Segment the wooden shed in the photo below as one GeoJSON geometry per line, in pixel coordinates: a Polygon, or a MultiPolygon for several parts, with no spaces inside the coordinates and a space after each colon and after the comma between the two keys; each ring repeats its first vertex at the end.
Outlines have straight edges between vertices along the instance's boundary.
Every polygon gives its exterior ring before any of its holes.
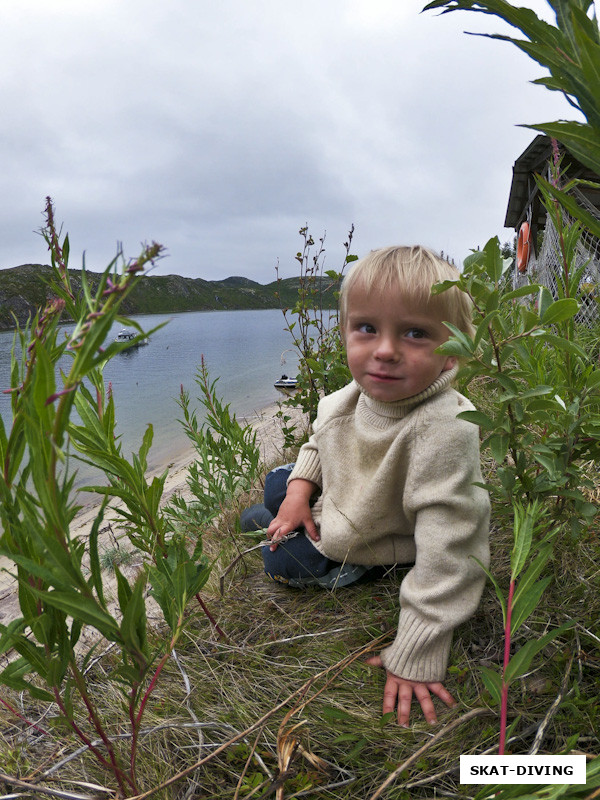
{"type": "MultiPolygon", "coordinates": [[[[525,272],[514,271],[513,284],[518,286],[531,282],[543,284],[556,296],[559,277],[563,269],[560,253],[558,234],[547,214],[535,178],[536,174],[551,180],[550,165],[554,157],[551,138],[539,134],[515,161],[505,222],[505,226],[519,232],[524,223],[529,224],[531,253],[525,272]]],[[[578,246],[576,266],[586,265],[580,285],[580,320],[588,322],[599,317],[600,281],[600,241],[584,229],[578,246]]],[[[561,159],[559,185],[575,179],[600,183],[600,177],[570,154],[564,147],[560,146],[561,159]]],[[[588,211],[600,219],[600,188],[580,185],[570,191],[573,196],[588,211]]]]}
{"type": "MultiPolygon", "coordinates": [[[[513,174],[505,220],[505,227],[512,228],[518,233],[522,223],[526,221],[530,224],[534,249],[538,239],[538,232],[544,230],[546,225],[546,212],[535,179],[535,174],[549,178],[549,165],[553,157],[551,139],[544,135],[538,135],[515,161],[513,167],[513,174]]],[[[562,158],[561,172],[569,180],[576,178],[586,180],[600,182],[600,177],[576,159],[560,145],[560,151],[562,158]]],[[[578,193],[582,194],[587,202],[585,204],[594,208],[598,216],[600,216],[600,190],[580,186],[578,193]]]]}

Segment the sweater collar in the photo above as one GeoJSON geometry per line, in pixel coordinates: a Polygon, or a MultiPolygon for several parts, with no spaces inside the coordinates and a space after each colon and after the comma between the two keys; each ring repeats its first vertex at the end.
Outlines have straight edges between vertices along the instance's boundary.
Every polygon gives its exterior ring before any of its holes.
{"type": "Polygon", "coordinates": [[[424,401],[444,391],[451,386],[459,370],[458,364],[449,370],[443,372],[431,385],[421,392],[413,396],[392,402],[386,402],[377,400],[368,394],[363,387],[354,380],[355,385],[361,393],[366,407],[375,415],[392,419],[402,419],[415,407],[424,401]]]}

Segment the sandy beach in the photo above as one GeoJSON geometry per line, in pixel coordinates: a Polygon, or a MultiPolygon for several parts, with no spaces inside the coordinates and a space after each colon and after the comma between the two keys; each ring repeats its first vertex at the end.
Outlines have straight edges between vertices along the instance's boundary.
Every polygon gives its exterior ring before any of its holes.
{"type": "MultiPolygon", "coordinates": [[[[279,409],[278,403],[274,403],[239,422],[251,424],[257,432],[257,440],[260,445],[262,458],[265,464],[275,463],[279,456],[283,456],[283,438],[280,422],[276,415],[279,409]]],[[[165,482],[163,501],[168,501],[174,493],[181,493],[185,496],[187,490],[186,481],[188,468],[195,456],[195,452],[190,445],[189,449],[170,457],[168,461],[149,473],[149,477],[155,474],[159,475],[168,468],[168,474],[165,482]]],[[[20,615],[17,592],[17,582],[6,569],[13,569],[13,564],[7,559],[0,556],[0,623],[5,625],[20,615]]],[[[71,530],[71,537],[88,536],[100,503],[92,499],[81,508],[74,521],[71,530]]],[[[101,551],[110,536],[110,530],[106,524],[101,531],[99,542],[101,551]]],[[[106,518],[107,524],[112,519],[109,512],[106,518]]]]}

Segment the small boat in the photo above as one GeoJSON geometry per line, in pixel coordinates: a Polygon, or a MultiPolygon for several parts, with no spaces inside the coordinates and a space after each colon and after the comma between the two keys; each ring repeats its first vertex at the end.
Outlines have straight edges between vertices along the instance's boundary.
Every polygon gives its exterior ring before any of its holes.
{"type": "Polygon", "coordinates": [[[149,338],[143,338],[136,341],[135,340],[139,335],[138,333],[124,328],[119,332],[114,341],[117,343],[130,343],[131,347],[137,347],[149,344],[149,338]]]}
{"type": "Polygon", "coordinates": [[[296,390],[297,386],[297,382],[295,378],[289,378],[287,375],[283,374],[280,379],[274,382],[274,387],[280,391],[286,394],[292,394],[296,390]]]}

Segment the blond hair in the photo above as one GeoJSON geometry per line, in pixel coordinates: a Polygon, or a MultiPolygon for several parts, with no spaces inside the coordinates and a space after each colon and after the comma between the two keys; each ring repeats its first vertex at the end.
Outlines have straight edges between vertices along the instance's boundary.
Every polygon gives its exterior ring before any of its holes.
{"type": "Polygon", "coordinates": [[[422,246],[393,246],[372,251],[355,264],[343,281],[340,294],[340,330],[345,331],[348,309],[348,298],[352,287],[358,284],[368,293],[375,291],[381,292],[398,291],[406,302],[427,310],[443,321],[450,322],[465,333],[473,337],[472,303],[468,295],[454,287],[440,294],[432,295],[431,290],[434,284],[447,280],[457,280],[459,276],[457,268],[432,251],[422,246]]]}

